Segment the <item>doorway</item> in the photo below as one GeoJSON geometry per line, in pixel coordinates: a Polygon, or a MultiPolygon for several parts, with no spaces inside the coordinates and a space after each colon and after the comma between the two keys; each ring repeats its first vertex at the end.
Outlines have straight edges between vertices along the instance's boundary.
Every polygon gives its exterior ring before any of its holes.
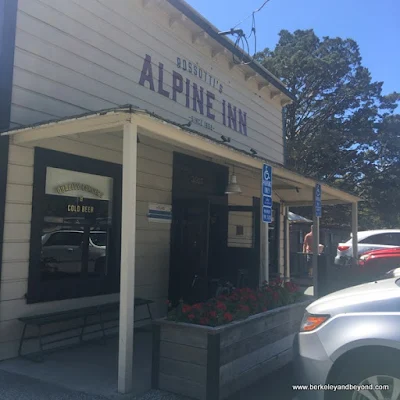
{"type": "Polygon", "coordinates": [[[174,305],[182,299],[186,302],[192,303],[206,300],[214,295],[215,280],[222,279],[230,282],[235,286],[239,283],[256,286],[258,282],[260,259],[260,199],[254,199],[251,206],[241,207],[228,205],[228,196],[224,193],[230,172],[227,167],[181,154],[175,152],[174,159],[172,209],[173,217],[171,228],[169,299],[174,305]],[[246,280],[240,280],[240,270],[244,271],[246,280]]]}

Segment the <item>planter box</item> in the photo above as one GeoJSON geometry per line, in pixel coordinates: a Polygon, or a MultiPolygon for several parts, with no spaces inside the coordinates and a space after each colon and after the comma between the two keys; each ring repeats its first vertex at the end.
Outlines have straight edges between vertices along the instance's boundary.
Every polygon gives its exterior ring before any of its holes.
{"type": "Polygon", "coordinates": [[[177,323],[164,319],[155,321],[153,350],[152,383],[153,388],[168,391],[201,400],[217,400],[224,399],[273,371],[280,368],[291,361],[293,339],[299,328],[305,309],[312,301],[308,300],[252,316],[245,320],[235,322],[215,328],[183,323],[177,323]]]}

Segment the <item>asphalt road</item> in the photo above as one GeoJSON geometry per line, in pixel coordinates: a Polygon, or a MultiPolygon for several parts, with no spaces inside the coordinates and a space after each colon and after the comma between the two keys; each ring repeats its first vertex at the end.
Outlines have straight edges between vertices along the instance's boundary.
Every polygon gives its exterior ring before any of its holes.
{"type": "Polygon", "coordinates": [[[271,374],[257,382],[251,386],[242,390],[231,398],[228,400],[294,400],[295,394],[292,389],[293,377],[292,363],[283,368],[271,374]]]}

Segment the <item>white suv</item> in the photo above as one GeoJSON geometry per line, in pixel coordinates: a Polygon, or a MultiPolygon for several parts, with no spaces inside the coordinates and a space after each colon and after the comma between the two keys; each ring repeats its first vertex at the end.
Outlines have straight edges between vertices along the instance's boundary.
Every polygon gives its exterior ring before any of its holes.
{"type": "MultiPolygon", "coordinates": [[[[400,229],[389,229],[387,230],[375,230],[358,232],[358,256],[359,256],[371,250],[394,247],[400,246],[400,229]]],[[[352,237],[346,243],[339,243],[335,260],[335,265],[345,265],[351,262],[353,254],[352,245],[352,237]]]]}

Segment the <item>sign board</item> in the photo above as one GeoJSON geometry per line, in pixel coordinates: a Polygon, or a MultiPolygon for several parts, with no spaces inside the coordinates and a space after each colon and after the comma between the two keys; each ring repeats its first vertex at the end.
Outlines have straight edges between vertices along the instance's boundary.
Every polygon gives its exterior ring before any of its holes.
{"type": "Polygon", "coordinates": [[[322,217],[322,212],[321,193],[321,186],[320,184],[316,184],[315,189],[315,200],[314,198],[315,205],[314,203],[315,215],[317,217],[322,217]]]}
{"type": "Polygon", "coordinates": [[[171,205],[159,204],[151,203],[149,204],[148,213],[148,218],[149,222],[164,223],[171,223],[172,221],[172,207],[171,205]]]}
{"type": "Polygon", "coordinates": [[[50,195],[64,197],[80,198],[104,201],[108,201],[112,199],[113,185],[113,179],[110,177],[84,173],[75,171],[50,167],[46,167],[46,179],[45,194],[50,195]]]}
{"type": "Polygon", "coordinates": [[[272,167],[264,163],[262,173],[262,218],[264,223],[271,223],[272,221],[272,167]]]}

